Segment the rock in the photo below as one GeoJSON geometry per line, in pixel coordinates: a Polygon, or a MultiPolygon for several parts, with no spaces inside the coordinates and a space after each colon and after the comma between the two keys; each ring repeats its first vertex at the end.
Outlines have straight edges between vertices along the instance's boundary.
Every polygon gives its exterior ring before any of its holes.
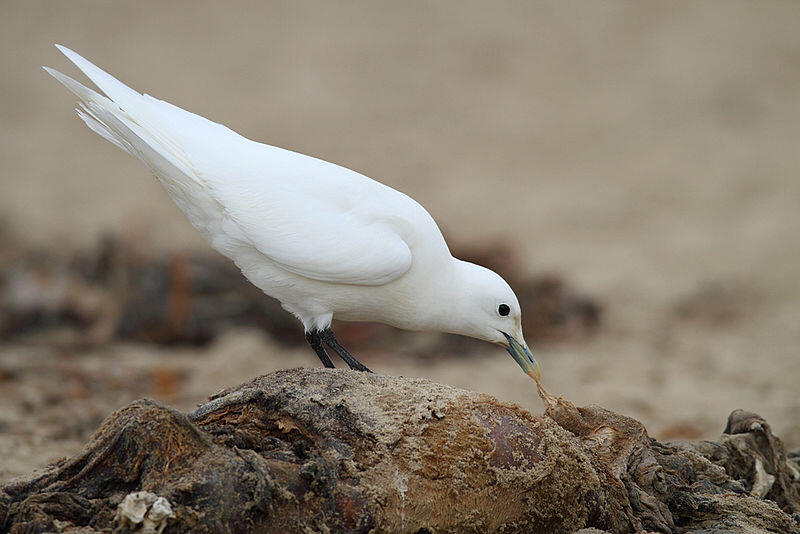
{"type": "Polygon", "coordinates": [[[188,416],[153,401],[139,400],[109,416],[81,453],[57,464],[41,475],[7,484],[0,493],[0,530],[14,532],[87,532],[142,527],[161,501],[160,527],[166,532],[574,532],[584,528],[588,532],[800,532],[800,527],[792,517],[800,505],[795,465],[763,419],[732,414],[733,426],[718,442],[662,443],[650,439],[642,423],[596,406],[576,407],[565,400],[548,397],[546,414],[537,416],[488,396],[422,380],[325,369],[294,369],[266,375],[218,394],[188,416]],[[766,474],[775,478],[762,500],[752,488],[766,474]],[[757,458],[765,474],[758,475],[757,458]]]}

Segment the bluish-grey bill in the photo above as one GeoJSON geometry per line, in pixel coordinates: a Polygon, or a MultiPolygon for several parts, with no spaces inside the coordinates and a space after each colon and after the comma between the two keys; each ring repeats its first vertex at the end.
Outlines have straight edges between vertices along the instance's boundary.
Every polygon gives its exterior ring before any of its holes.
{"type": "Polygon", "coordinates": [[[513,337],[503,332],[502,332],[508,341],[509,345],[506,349],[519,365],[529,376],[535,380],[540,379],[540,371],[539,366],[528,347],[521,344],[513,337]]]}

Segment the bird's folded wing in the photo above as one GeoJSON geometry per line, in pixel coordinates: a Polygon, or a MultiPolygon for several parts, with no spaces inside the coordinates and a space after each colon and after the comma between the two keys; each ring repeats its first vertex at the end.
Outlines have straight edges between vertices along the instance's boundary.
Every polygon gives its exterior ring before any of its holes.
{"type": "MultiPolygon", "coordinates": [[[[304,198],[298,198],[291,204],[296,208],[292,214],[282,210],[254,210],[252,216],[231,215],[256,249],[288,271],[319,281],[370,286],[386,284],[398,278],[411,267],[411,253],[406,243],[391,229],[379,223],[365,223],[352,215],[335,210],[317,200],[311,202],[304,198]]],[[[231,213],[240,213],[232,208],[231,213]]]]}
{"type": "Polygon", "coordinates": [[[161,180],[175,201],[218,250],[236,259],[231,243],[248,244],[287,271],[318,281],[363,285],[382,285],[398,278],[410,268],[412,257],[408,245],[386,222],[372,217],[358,206],[370,201],[369,195],[384,187],[351,171],[326,162],[250,141],[224,126],[133,90],[70,50],[59,47],[109,98],[104,97],[57,71],[47,70],[83,100],[78,113],[94,131],[138,158],[161,180]]]}

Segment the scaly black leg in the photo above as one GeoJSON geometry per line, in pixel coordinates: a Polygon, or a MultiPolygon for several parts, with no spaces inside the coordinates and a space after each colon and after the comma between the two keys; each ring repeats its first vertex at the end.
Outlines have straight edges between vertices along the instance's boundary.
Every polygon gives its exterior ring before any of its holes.
{"type": "Polygon", "coordinates": [[[318,332],[319,337],[347,363],[351,369],[360,371],[373,372],[362,364],[345,349],[336,339],[331,329],[327,328],[318,332]]]}
{"type": "Polygon", "coordinates": [[[318,356],[323,364],[325,368],[335,368],[335,367],[324,347],[322,343],[322,340],[318,331],[307,331],[305,334],[306,340],[318,356]]]}

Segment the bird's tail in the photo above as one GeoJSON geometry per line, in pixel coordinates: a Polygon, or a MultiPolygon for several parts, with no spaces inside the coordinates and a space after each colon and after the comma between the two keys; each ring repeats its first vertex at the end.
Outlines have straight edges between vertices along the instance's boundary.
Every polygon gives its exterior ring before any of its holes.
{"type": "Polygon", "coordinates": [[[194,126],[225,128],[205,119],[147,95],[140,94],[73,51],[61,45],[55,46],[108,96],[102,95],[58,71],[44,66],[44,69],[81,99],[76,109],[80,118],[94,131],[115,145],[141,160],[147,167],[169,187],[170,178],[178,179],[178,183],[188,179],[197,180],[182,140],[176,135],[175,125],[179,123],[181,132],[192,131],[194,126]],[[171,176],[177,171],[184,177],[171,176]]]}
{"type": "Polygon", "coordinates": [[[58,71],[48,67],[42,67],[46,71],[60,82],[72,92],[80,98],[81,102],[77,105],[76,110],[80,118],[84,120],[88,127],[118,147],[134,155],[132,148],[126,140],[100,118],[107,114],[124,116],[123,110],[111,100],[58,71]]]}

